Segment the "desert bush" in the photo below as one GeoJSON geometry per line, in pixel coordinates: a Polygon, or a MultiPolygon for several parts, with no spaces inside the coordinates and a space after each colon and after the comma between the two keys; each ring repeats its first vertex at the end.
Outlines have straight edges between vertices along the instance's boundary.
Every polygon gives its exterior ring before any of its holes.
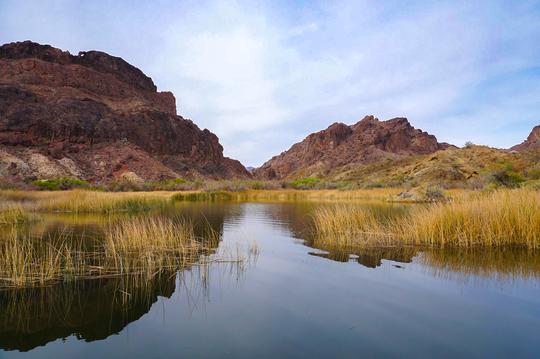
{"type": "Polygon", "coordinates": [[[48,190],[53,191],[62,190],[66,190],[78,188],[85,188],[87,189],[91,187],[90,183],[86,181],[75,178],[67,177],[61,177],[63,178],[49,179],[44,179],[33,181],[32,184],[36,187],[41,190],[48,190]]]}
{"type": "Polygon", "coordinates": [[[502,186],[512,188],[518,187],[522,183],[525,181],[524,176],[520,173],[514,170],[513,164],[506,164],[501,168],[497,169],[491,172],[489,178],[490,178],[490,182],[498,186],[502,186]]]}
{"type": "Polygon", "coordinates": [[[445,199],[445,197],[444,193],[441,188],[431,186],[433,187],[428,187],[425,192],[425,195],[428,200],[434,202],[441,201],[445,199]]]}
{"type": "Polygon", "coordinates": [[[289,181],[289,185],[293,188],[298,189],[313,189],[318,186],[321,182],[321,179],[312,177],[307,177],[305,178],[297,179],[290,182],[289,181]]]}

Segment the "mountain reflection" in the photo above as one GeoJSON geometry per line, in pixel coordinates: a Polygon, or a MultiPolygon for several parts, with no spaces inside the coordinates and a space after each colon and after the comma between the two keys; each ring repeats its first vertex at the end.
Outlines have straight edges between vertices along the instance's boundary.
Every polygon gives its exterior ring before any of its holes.
{"type": "Polygon", "coordinates": [[[339,250],[338,248],[333,248],[331,251],[322,253],[318,252],[310,252],[309,255],[317,256],[341,262],[348,262],[355,259],[360,264],[369,268],[376,268],[382,265],[382,260],[389,260],[402,263],[411,263],[418,251],[414,248],[410,247],[391,247],[389,248],[365,248],[357,250],[353,252],[339,250]]]}
{"type": "Polygon", "coordinates": [[[149,281],[130,280],[125,278],[83,281],[67,284],[60,284],[49,287],[18,290],[5,290],[0,292],[0,349],[27,351],[55,340],[73,335],[88,342],[104,339],[119,332],[130,323],[137,320],[147,313],[160,296],[169,298],[176,291],[175,276],[164,274],[149,281]]]}

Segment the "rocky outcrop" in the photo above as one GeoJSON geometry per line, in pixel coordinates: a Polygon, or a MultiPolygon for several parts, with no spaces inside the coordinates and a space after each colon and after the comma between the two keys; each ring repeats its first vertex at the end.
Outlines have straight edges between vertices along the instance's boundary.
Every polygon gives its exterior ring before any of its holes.
{"type": "Polygon", "coordinates": [[[175,97],[169,92],[158,92],[152,80],[141,71],[120,58],[97,51],[81,52],[75,56],[50,46],[27,41],[2,45],[0,49],[0,177],[16,181],[65,176],[71,176],[98,182],[119,178],[128,171],[145,180],[156,180],[181,176],[218,178],[249,177],[249,173],[239,162],[225,157],[217,136],[206,129],[202,130],[191,121],[176,114],[175,97]]]}
{"type": "Polygon", "coordinates": [[[531,132],[526,140],[520,144],[512,147],[511,150],[518,151],[532,150],[536,149],[540,149],[540,125],[536,126],[535,126],[531,132]]]}
{"type": "Polygon", "coordinates": [[[438,142],[434,136],[412,127],[406,118],[396,118],[386,121],[380,121],[373,116],[366,116],[359,122],[351,126],[340,123],[334,123],[325,130],[310,135],[301,142],[294,145],[287,151],[273,158],[254,171],[255,175],[260,178],[271,179],[279,179],[298,176],[324,175],[336,168],[348,165],[373,163],[388,158],[396,158],[421,154],[429,154],[449,147],[450,145],[438,142]]]}

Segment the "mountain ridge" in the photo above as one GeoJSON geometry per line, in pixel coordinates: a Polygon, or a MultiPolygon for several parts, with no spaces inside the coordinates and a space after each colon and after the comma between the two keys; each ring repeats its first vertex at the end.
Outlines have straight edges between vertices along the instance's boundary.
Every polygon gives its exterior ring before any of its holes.
{"type": "Polygon", "coordinates": [[[389,157],[396,158],[422,154],[427,154],[452,147],[449,143],[438,143],[436,137],[413,127],[406,118],[402,117],[382,121],[370,114],[351,126],[341,123],[334,123],[324,130],[310,134],[303,140],[293,145],[287,150],[267,161],[260,167],[254,170],[255,177],[266,179],[282,179],[292,177],[296,174],[304,176],[309,175],[323,175],[338,167],[353,164],[366,164],[375,162],[389,157]]]}

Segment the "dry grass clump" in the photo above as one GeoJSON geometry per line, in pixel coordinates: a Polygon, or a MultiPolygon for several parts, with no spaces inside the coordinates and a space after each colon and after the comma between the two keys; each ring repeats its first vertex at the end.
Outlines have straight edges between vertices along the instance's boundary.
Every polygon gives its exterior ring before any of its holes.
{"type": "Polygon", "coordinates": [[[176,220],[158,217],[125,219],[106,227],[105,238],[95,239],[75,237],[71,234],[50,238],[43,237],[33,238],[19,230],[14,225],[0,244],[0,287],[24,287],[43,286],[53,282],[63,282],[81,279],[103,278],[127,275],[140,275],[150,278],[165,270],[176,270],[196,263],[202,254],[208,254],[217,241],[217,235],[209,230],[209,235],[203,239],[196,237],[191,223],[180,219],[176,220]]]}
{"type": "Polygon", "coordinates": [[[359,245],[371,244],[375,242],[437,246],[441,247],[448,246],[470,247],[479,246],[520,246],[530,248],[540,248],[540,192],[524,189],[517,190],[503,190],[481,195],[459,197],[449,202],[414,207],[405,215],[383,221],[377,220],[369,210],[343,205],[319,209],[314,216],[315,232],[324,240],[359,245]]]}
{"type": "Polygon", "coordinates": [[[357,206],[344,204],[328,207],[323,207],[316,210],[314,217],[314,221],[315,231],[317,235],[317,245],[328,245],[328,244],[348,247],[359,243],[368,244],[373,242],[380,243],[381,239],[385,237],[383,230],[373,211],[368,208],[359,209],[357,206]]]}
{"type": "Polygon", "coordinates": [[[182,219],[174,220],[169,218],[153,217],[144,217],[136,220],[130,219],[120,221],[110,226],[106,230],[104,245],[104,253],[107,260],[106,267],[111,269],[115,272],[123,274],[136,273],[153,276],[154,272],[166,269],[180,268],[196,262],[202,253],[216,246],[218,241],[217,234],[209,229],[206,238],[196,238],[193,225],[189,222],[182,219]]]}

